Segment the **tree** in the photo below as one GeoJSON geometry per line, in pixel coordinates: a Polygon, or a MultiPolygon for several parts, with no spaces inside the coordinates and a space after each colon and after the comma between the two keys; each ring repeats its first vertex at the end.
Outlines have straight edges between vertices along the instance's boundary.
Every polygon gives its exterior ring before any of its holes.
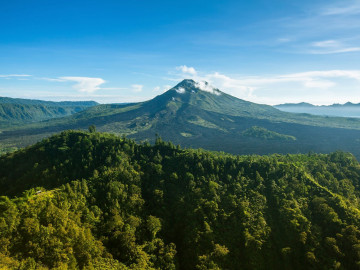
{"type": "Polygon", "coordinates": [[[96,131],[96,126],[94,125],[90,125],[88,129],[90,133],[95,133],[96,131]]]}

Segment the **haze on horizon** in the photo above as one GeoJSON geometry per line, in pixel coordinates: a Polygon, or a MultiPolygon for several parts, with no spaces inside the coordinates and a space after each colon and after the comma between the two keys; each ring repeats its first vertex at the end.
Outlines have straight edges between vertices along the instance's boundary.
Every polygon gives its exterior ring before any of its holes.
{"type": "Polygon", "coordinates": [[[183,1],[179,2],[159,1],[32,1],[17,0],[1,2],[0,6],[2,13],[0,20],[2,31],[0,38],[0,96],[54,100],[93,100],[103,103],[128,102],[147,100],[169,89],[185,78],[208,82],[222,91],[243,99],[259,103],[271,104],[308,102],[316,105],[348,102],[359,103],[360,69],[358,65],[360,58],[360,2],[352,0],[318,1],[253,1],[183,1]]]}

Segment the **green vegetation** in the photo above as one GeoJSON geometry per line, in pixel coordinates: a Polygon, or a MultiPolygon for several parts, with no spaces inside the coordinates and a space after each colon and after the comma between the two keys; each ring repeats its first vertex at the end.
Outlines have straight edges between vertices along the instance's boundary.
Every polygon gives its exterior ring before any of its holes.
{"type": "Polygon", "coordinates": [[[24,123],[28,123],[41,121],[49,119],[67,116],[83,110],[89,107],[97,105],[97,103],[92,101],[84,102],[54,102],[37,100],[23,99],[16,99],[4,97],[0,97],[0,128],[8,127],[16,125],[23,125],[24,123]]]}
{"type": "Polygon", "coordinates": [[[205,120],[200,117],[196,116],[194,120],[189,120],[188,122],[192,124],[201,126],[202,127],[214,129],[217,129],[224,132],[228,132],[224,129],[219,127],[211,122],[205,120]]]}
{"type": "Polygon", "coordinates": [[[30,99],[12,98],[6,97],[0,97],[0,103],[3,104],[14,104],[31,105],[35,105],[56,106],[64,106],[64,107],[68,106],[73,107],[78,106],[89,107],[93,106],[98,105],[98,103],[94,101],[62,101],[58,102],[30,99]]]}
{"type": "Polygon", "coordinates": [[[28,148],[0,156],[0,251],[0,269],[356,269],[360,267],[360,165],[351,154],[340,152],[329,154],[250,156],[241,156],[190,149],[186,150],[157,138],[153,147],[149,143],[139,144],[127,138],[93,132],[65,131],[28,148]]]}
{"type": "Polygon", "coordinates": [[[13,145],[9,144],[0,144],[0,155],[7,153],[13,152],[15,151],[19,149],[13,145]]]}
{"type": "Polygon", "coordinates": [[[88,129],[90,133],[92,133],[96,132],[96,126],[95,125],[91,125],[91,127],[90,125],[88,129]]]}
{"type": "Polygon", "coordinates": [[[184,137],[192,137],[192,134],[183,132],[179,133],[184,137]]]}
{"type": "Polygon", "coordinates": [[[254,126],[244,131],[242,134],[245,136],[257,138],[260,138],[266,140],[286,140],[284,141],[291,140],[295,140],[297,139],[293,136],[281,134],[273,131],[268,130],[264,128],[256,126],[254,126]]]}

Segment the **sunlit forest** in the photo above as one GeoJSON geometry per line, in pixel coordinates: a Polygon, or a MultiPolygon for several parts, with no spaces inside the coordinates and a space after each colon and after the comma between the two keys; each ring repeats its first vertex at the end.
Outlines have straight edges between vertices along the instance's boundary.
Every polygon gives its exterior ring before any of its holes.
{"type": "Polygon", "coordinates": [[[314,154],[255,156],[237,156],[224,153],[182,148],[157,137],[154,146],[147,142],[137,143],[133,140],[105,133],[98,133],[93,126],[89,132],[79,131],[65,131],[26,148],[0,156],[0,269],[244,269],[360,269],[360,219],[359,202],[360,166],[354,156],[348,153],[314,154]]]}

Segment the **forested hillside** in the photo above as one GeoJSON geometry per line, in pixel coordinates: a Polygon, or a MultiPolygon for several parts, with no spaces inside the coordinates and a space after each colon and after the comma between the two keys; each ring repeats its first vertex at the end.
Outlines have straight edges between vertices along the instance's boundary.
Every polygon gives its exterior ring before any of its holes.
{"type": "Polygon", "coordinates": [[[351,154],[340,152],[329,154],[251,156],[234,156],[229,154],[181,148],[158,138],[152,147],[149,143],[137,144],[132,140],[112,135],[93,132],[66,131],[27,148],[0,157],[0,246],[0,268],[7,269],[258,269],[360,269],[360,165],[351,154]]]}
{"type": "Polygon", "coordinates": [[[66,116],[79,112],[85,109],[99,104],[93,101],[67,102],[56,102],[37,100],[0,97],[0,128],[16,125],[35,122],[55,118],[66,116]]]}

